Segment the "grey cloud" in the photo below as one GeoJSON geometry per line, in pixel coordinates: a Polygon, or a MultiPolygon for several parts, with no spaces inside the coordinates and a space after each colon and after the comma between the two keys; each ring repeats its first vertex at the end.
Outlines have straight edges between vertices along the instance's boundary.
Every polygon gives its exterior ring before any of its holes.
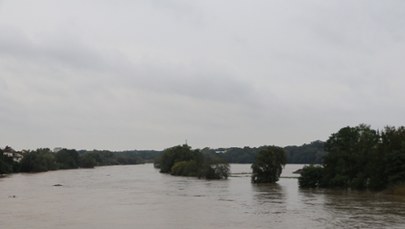
{"type": "MultiPolygon", "coordinates": [[[[217,69],[219,71],[209,70],[213,66],[201,64],[181,65],[177,64],[157,65],[152,63],[140,64],[136,62],[132,63],[123,56],[118,56],[108,53],[102,53],[96,50],[89,49],[85,44],[73,43],[67,41],[62,44],[60,41],[46,41],[35,43],[16,31],[0,28],[1,33],[0,38],[0,55],[22,62],[31,62],[46,68],[53,68],[62,70],[67,67],[72,70],[71,77],[76,78],[75,74],[81,74],[81,71],[89,71],[93,74],[91,82],[95,85],[93,89],[110,87],[115,85],[119,87],[125,87],[129,85],[135,89],[140,88],[152,90],[156,93],[164,93],[177,94],[198,99],[205,99],[228,102],[252,104],[255,102],[254,94],[254,90],[248,83],[235,79],[225,71],[217,69]],[[126,80],[128,84],[120,85],[120,80],[126,80]]],[[[60,73],[53,76],[58,78],[61,74],[60,73]]],[[[85,82],[84,78],[80,78],[81,82],[85,82]]],[[[90,84],[85,86],[93,87],[90,84]]]]}
{"type": "Polygon", "coordinates": [[[151,1],[97,1],[34,1],[2,1],[0,19],[0,125],[7,127],[8,133],[0,132],[0,137],[9,144],[21,145],[19,135],[27,147],[60,145],[69,147],[110,148],[164,148],[187,138],[197,146],[215,146],[277,144],[299,144],[319,138],[326,138],[331,132],[344,125],[366,122],[372,125],[401,124],[405,110],[402,104],[405,68],[403,64],[405,45],[404,1],[323,1],[319,0],[303,1],[213,1],[155,0],[151,1]]]}
{"type": "Polygon", "coordinates": [[[84,69],[97,69],[102,70],[109,63],[95,50],[88,49],[88,47],[76,42],[66,41],[52,41],[47,40],[39,42],[38,41],[34,41],[24,34],[23,32],[9,28],[0,27],[0,55],[20,61],[26,61],[44,65],[51,67],[60,64],[73,68],[84,69]]]}

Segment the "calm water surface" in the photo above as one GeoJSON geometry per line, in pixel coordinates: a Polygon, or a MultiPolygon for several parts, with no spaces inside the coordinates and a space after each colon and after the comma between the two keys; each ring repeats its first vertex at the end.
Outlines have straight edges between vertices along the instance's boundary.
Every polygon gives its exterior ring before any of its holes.
{"type": "MultiPolygon", "coordinates": [[[[234,175],[225,181],[208,181],[191,178],[175,177],[158,173],[151,164],[140,165],[100,167],[93,169],[67,170],[35,174],[17,174],[0,179],[0,229],[62,229],[161,228],[175,229],[188,228],[405,228],[405,199],[401,197],[363,192],[312,190],[299,190],[297,179],[291,178],[281,178],[277,185],[251,185],[249,175],[244,173],[250,171],[250,165],[231,164],[231,168],[234,175]],[[55,188],[54,184],[63,184],[55,188]]],[[[282,175],[284,177],[294,176],[293,171],[303,166],[301,165],[287,165],[282,175]]]]}

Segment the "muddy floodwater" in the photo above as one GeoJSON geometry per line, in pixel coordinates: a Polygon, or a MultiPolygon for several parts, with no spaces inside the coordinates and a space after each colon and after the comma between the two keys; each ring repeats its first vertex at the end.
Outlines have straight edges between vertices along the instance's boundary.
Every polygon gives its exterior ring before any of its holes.
{"type": "Polygon", "coordinates": [[[208,181],[160,174],[151,164],[140,165],[99,167],[94,169],[85,169],[58,171],[34,174],[16,174],[0,179],[0,229],[107,229],[160,228],[168,229],[209,228],[335,228],[405,228],[405,198],[403,197],[364,192],[320,190],[300,190],[292,172],[303,165],[287,165],[279,182],[273,185],[255,185],[250,183],[250,165],[231,164],[231,169],[234,174],[226,181],[208,181]]]}

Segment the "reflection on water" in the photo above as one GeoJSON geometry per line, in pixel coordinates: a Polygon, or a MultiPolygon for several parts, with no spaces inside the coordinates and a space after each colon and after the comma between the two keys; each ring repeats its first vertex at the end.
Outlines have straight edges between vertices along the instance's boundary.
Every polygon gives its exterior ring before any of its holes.
{"type": "MultiPolygon", "coordinates": [[[[158,173],[149,163],[145,165],[100,167],[95,169],[58,171],[36,174],[16,174],[0,180],[0,228],[14,229],[29,228],[39,229],[56,228],[174,228],[348,228],[402,228],[405,223],[405,198],[372,193],[322,190],[299,190],[297,179],[283,178],[276,184],[268,185],[251,184],[249,175],[244,174],[250,171],[250,165],[231,165],[232,172],[239,174],[225,181],[208,181],[191,178],[175,177],[158,173]],[[54,184],[63,184],[55,188],[54,184]]],[[[288,165],[281,176],[286,177],[298,176],[292,173],[302,165],[288,165]]]]}

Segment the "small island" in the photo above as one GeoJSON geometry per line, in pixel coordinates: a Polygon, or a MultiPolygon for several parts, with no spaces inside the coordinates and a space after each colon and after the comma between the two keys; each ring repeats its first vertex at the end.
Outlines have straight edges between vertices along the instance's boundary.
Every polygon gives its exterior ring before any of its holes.
{"type": "Polygon", "coordinates": [[[185,144],[181,146],[176,146],[166,149],[160,157],[155,160],[154,167],[160,169],[160,173],[165,173],[170,174],[176,176],[185,176],[202,178],[207,179],[227,179],[230,172],[229,165],[224,159],[220,157],[214,152],[207,150],[205,151],[196,149],[192,151],[191,147],[185,144]]]}
{"type": "Polygon", "coordinates": [[[325,144],[325,149],[328,153],[325,157],[322,165],[316,166],[313,165],[304,167],[299,178],[299,185],[303,188],[342,188],[364,190],[364,189],[377,191],[384,190],[403,190],[405,182],[405,127],[386,127],[382,131],[371,129],[369,125],[362,124],[355,127],[345,127],[341,129],[336,133],[332,134],[325,144]]]}

